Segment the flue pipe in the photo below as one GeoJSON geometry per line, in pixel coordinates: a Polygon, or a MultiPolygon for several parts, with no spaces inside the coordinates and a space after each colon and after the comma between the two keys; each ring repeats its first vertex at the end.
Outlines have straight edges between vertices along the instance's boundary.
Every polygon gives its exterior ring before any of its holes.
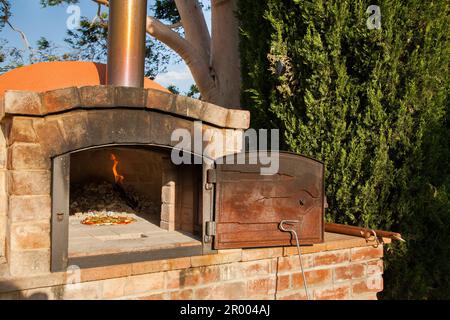
{"type": "Polygon", "coordinates": [[[147,4],[147,0],[109,0],[108,52],[107,75],[107,84],[113,86],[136,87],[143,87],[144,80],[145,55],[147,4]]]}

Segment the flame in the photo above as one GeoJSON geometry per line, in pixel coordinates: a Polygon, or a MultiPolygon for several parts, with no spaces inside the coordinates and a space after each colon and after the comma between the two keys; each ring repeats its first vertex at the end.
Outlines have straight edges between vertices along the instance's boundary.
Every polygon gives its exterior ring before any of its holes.
{"type": "Polygon", "coordinates": [[[124,176],[120,175],[117,171],[117,167],[119,162],[115,154],[111,154],[111,161],[112,159],[114,163],[112,169],[114,176],[116,185],[117,184],[122,184],[124,180],[124,176]]]}

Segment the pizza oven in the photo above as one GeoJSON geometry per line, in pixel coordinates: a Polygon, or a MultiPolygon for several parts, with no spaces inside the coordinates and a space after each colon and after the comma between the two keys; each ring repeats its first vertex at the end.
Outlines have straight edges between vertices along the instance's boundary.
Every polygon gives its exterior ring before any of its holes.
{"type": "MultiPolygon", "coordinates": [[[[112,145],[78,151],[57,157],[53,161],[53,232],[52,236],[53,252],[52,258],[53,270],[58,270],[70,264],[87,267],[207,253],[222,249],[262,247],[296,245],[291,232],[283,232],[280,228],[281,221],[288,221],[299,236],[300,244],[305,245],[323,242],[324,205],[323,164],[313,159],[286,152],[272,152],[271,157],[278,160],[278,171],[273,174],[262,174],[264,166],[259,159],[259,152],[236,153],[234,159],[241,159],[241,164],[227,163],[230,156],[198,164],[172,164],[170,148],[147,145],[112,145]],[[110,223],[107,218],[120,216],[129,219],[118,223],[110,223]],[[100,216],[107,219],[96,223],[100,216]]],[[[192,154],[192,163],[200,163],[202,159],[195,160],[192,154]]]]}
{"type": "Polygon", "coordinates": [[[250,116],[248,111],[229,109],[202,101],[172,94],[161,88],[144,87],[145,0],[111,1],[108,59],[106,80],[102,84],[61,88],[43,92],[6,91],[1,111],[2,126],[8,147],[8,197],[12,208],[17,208],[11,215],[11,234],[8,249],[12,275],[19,276],[27,273],[20,262],[28,258],[36,272],[50,270],[54,272],[67,270],[68,266],[91,267],[205,254],[224,249],[295,245],[292,233],[281,230],[280,225],[284,220],[298,234],[300,243],[305,245],[322,242],[324,233],[324,165],[319,161],[299,155],[276,151],[247,151],[250,116]],[[268,154],[278,170],[269,174],[265,171],[268,154]],[[23,220],[33,236],[22,242],[23,220]],[[174,161],[174,155],[182,155],[183,162],[174,161]]]}

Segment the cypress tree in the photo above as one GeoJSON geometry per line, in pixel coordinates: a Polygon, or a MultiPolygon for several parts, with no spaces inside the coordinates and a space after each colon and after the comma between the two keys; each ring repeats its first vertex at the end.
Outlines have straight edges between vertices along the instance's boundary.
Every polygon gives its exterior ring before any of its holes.
{"type": "Polygon", "coordinates": [[[448,1],[349,0],[240,0],[239,15],[241,23],[241,51],[243,82],[242,105],[250,109],[254,127],[279,128],[283,137],[282,148],[322,160],[326,166],[326,193],[329,205],[325,220],[401,232],[408,241],[404,244],[396,243],[385,247],[386,261],[384,298],[450,298],[450,222],[448,194],[449,186],[448,161],[449,157],[447,112],[449,104],[450,10],[448,1]],[[366,13],[368,6],[377,4],[381,11],[381,29],[369,29],[366,23],[371,13],[366,13]]]}

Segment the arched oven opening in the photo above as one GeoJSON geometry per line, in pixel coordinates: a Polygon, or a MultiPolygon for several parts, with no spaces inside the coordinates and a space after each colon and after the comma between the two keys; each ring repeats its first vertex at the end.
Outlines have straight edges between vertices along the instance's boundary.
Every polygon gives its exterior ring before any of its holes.
{"type": "Polygon", "coordinates": [[[201,245],[202,223],[200,205],[202,165],[174,165],[171,160],[170,149],[144,146],[108,146],[76,152],[70,155],[69,231],[68,259],[74,258],[125,253],[135,253],[154,250],[193,246],[201,245]]]}

